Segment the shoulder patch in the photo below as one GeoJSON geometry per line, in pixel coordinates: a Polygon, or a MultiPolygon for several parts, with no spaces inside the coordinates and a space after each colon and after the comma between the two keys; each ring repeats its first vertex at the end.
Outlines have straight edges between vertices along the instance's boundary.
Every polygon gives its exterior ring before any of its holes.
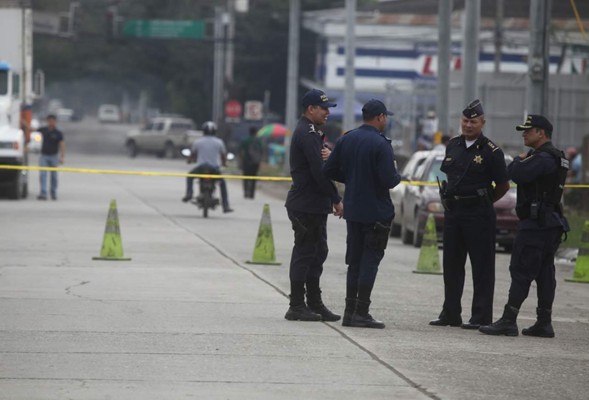
{"type": "Polygon", "coordinates": [[[491,149],[493,153],[494,152],[500,148],[491,141],[489,140],[488,139],[487,144],[491,149]]]}

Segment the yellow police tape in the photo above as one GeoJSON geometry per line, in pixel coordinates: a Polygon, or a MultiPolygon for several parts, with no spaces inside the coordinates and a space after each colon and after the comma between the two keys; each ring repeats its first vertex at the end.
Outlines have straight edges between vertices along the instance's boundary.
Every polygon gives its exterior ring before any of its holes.
{"type": "MultiPolygon", "coordinates": [[[[58,167],[22,166],[12,165],[4,165],[0,164],[0,170],[20,170],[43,171],[70,172],[80,173],[103,174],[129,175],[150,176],[181,177],[208,178],[240,179],[245,180],[280,181],[292,181],[291,177],[252,176],[238,175],[225,175],[203,174],[175,173],[138,171],[111,170],[93,169],[78,168],[58,167]]],[[[401,181],[401,184],[420,186],[437,186],[437,182],[407,181],[401,181]]],[[[566,184],[565,188],[589,188],[589,184],[566,184]]]]}

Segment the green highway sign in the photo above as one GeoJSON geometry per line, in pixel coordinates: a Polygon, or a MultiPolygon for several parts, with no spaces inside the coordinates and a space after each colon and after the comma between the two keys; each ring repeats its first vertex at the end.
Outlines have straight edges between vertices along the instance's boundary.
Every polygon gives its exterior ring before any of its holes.
{"type": "Polygon", "coordinates": [[[205,22],[201,20],[128,20],[124,22],[122,34],[126,37],[166,38],[175,38],[202,39],[205,35],[205,22]]]}

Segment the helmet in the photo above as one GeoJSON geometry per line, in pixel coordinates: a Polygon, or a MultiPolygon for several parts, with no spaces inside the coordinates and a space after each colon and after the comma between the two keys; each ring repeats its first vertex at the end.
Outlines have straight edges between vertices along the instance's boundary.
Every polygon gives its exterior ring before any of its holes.
{"type": "Polygon", "coordinates": [[[202,125],[201,130],[203,131],[204,135],[215,135],[216,133],[217,127],[215,123],[211,121],[207,121],[202,125]]]}

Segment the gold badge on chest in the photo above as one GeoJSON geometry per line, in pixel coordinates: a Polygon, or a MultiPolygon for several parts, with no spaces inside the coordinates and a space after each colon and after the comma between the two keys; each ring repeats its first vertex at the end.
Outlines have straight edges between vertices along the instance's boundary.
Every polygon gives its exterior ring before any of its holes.
{"type": "Polygon", "coordinates": [[[480,155],[476,155],[473,160],[474,163],[478,164],[482,164],[483,160],[483,157],[480,155]]]}

